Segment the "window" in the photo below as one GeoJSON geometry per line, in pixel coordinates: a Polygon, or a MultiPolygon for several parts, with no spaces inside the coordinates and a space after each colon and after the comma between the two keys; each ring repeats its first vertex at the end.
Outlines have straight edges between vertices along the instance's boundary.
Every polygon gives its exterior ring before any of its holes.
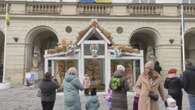
{"type": "Polygon", "coordinates": [[[195,3],[195,0],[183,0],[183,3],[195,3]]]}
{"type": "Polygon", "coordinates": [[[191,0],[191,3],[195,3],[195,0],[191,0]]]}
{"type": "Polygon", "coordinates": [[[156,3],[156,0],[132,0],[132,3],[156,3]]]}
{"type": "Polygon", "coordinates": [[[183,3],[188,3],[188,0],[183,0],[183,3]]]}

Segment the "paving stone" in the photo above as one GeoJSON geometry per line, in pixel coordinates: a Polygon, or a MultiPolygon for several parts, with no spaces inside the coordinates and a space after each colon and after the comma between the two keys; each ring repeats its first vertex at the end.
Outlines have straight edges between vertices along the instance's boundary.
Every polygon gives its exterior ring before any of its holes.
{"type": "MultiPolygon", "coordinates": [[[[31,87],[23,87],[19,88],[12,88],[4,90],[0,90],[0,110],[42,110],[40,101],[41,103],[40,97],[38,97],[36,96],[37,90],[37,88],[31,87]]],[[[64,98],[63,93],[57,93],[56,102],[54,108],[54,110],[64,110],[64,98]]],[[[103,97],[105,95],[102,93],[98,94],[98,95],[100,102],[100,109],[98,110],[108,110],[106,104],[105,106],[105,101],[103,97]]],[[[184,110],[189,110],[188,105],[188,103],[187,98],[185,93],[184,92],[183,109],[184,110]]],[[[85,104],[87,101],[89,97],[85,96],[81,94],[82,110],[84,110],[85,104]]],[[[129,109],[127,110],[132,110],[132,102],[133,96],[132,94],[128,94],[128,103],[129,109]]],[[[163,103],[161,103],[161,106],[162,106],[163,103]]],[[[161,109],[163,110],[165,109],[161,109]]]]}

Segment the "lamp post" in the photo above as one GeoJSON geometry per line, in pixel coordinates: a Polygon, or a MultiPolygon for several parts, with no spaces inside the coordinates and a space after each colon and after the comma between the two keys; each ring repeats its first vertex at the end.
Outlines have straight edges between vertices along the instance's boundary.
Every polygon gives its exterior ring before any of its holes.
{"type": "Polygon", "coordinates": [[[5,83],[5,79],[6,67],[6,61],[7,47],[7,43],[6,45],[7,41],[7,24],[8,10],[8,3],[6,2],[5,1],[6,5],[5,3],[6,7],[6,11],[5,20],[5,26],[4,24],[5,28],[4,26],[5,31],[4,29],[5,36],[4,41],[4,57],[3,70],[3,83],[5,83]]]}
{"type": "Polygon", "coordinates": [[[182,63],[183,71],[185,71],[185,44],[184,37],[185,31],[184,18],[184,14],[183,10],[184,12],[183,7],[184,9],[183,2],[184,4],[183,0],[182,0],[181,7],[181,37],[182,51],[182,63]]]}

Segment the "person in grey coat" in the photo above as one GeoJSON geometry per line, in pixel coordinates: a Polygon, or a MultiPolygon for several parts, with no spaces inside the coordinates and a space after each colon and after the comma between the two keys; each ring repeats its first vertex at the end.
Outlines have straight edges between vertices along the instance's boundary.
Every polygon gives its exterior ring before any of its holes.
{"type": "Polygon", "coordinates": [[[41,98],[41,102],[43,110],[53,110],[54,104],[55,104],[56,94],[56,89],[59,88],[59,85],[56,79],[52,79],[52,77],[51,73],[47,72],[44,76],[43,80],[40,82],[39,87],[41,94],[40,92],[41,98]]]}
{"type": "Polygon", "coordinates": [[[117,65],[117,69],[114,73],[114,75],[113,75],[110,83],[110,87],[112,90],[112,110],[126,110],[128,109],[127,102],[127,92],[129,88],[129,86],[127,80],[124,75],[125,70],[124,66],[120,65],[117,65]],[[117,84],[118,83],[120,84],[117,84]]]}
{"type": "Polygon", "coordinates": [[[84,88],[79,79],[78,80],[78,76],[77,71],[75,67],[71,67],[66,74],[64,80],[64,110],[81,110],[81,104],[80,99],[79,90],[83,90],[84,88]]]}

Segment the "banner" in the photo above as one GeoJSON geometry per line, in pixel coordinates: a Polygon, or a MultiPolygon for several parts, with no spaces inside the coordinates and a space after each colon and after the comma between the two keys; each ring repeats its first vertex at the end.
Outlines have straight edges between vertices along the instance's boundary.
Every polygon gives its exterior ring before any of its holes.
{"type": "Polygon", "coordinates": [[[10,20],[11,20],[9,15],[7,14],[6,13],[5,20],[8,27],[10,24],[10,20]]]}
{"type": "Polygon", "coordinates": [[[112,3],[112,0],[96,0],[96,3],[112,3]]]}
{"type": "Polygon", "coordinates": [[[95,0],[80,0],[80,3],[95,3],[95,0]]]}

